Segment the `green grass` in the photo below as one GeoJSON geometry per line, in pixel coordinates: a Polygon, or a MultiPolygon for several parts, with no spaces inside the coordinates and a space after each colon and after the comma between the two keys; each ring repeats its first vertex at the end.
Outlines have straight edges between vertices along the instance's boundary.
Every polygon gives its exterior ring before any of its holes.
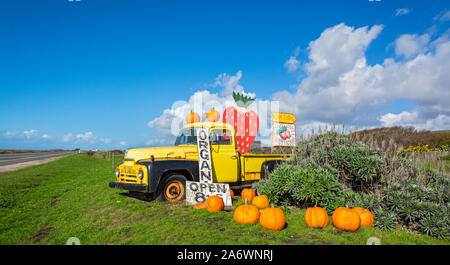
{"type": "MultiPolygon", "coordinates": [[[[115,178],[111,161],[82,154],[65,157],[50,163],[14,172],[0,174],[0,244],[65,244],[69,237],[78,237],[82,244],[223,244],[227,245],[242,244],[365,244],[369,237],[378,237],[382,244],[450,244],[450,240],[439,240],[423,235],[414,234],[404,231],[384,231],[374,228],[362,228],[355,232],[343,232],[330,225],[324,229],[312,229],[307,227],[304,221],[304,209],[292,209],[286,211],[287,227],[281,231],[267,230],[260,225],[240,225],[233,221],[233,211],[224,211],[217,213],[210,213],[205,210],[196,210],[182,203],[173,204],[142,200],[134,198],[124,191],[109,188],[107,183],[115,178]]],[[[242,200],[234,200],[235,205],[241,204],[242,200]]]]}

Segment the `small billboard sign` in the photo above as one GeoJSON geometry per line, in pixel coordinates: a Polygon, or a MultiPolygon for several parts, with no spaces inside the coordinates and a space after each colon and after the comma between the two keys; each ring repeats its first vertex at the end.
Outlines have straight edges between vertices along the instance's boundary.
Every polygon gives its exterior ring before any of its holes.
{"type": "Polygon", "coordinates": [[[295,123],[296,118],[293,114],[281,113],[273,113],[272,126],[272,146],[279,146],[296,147],[296,127],[295,123]]]}

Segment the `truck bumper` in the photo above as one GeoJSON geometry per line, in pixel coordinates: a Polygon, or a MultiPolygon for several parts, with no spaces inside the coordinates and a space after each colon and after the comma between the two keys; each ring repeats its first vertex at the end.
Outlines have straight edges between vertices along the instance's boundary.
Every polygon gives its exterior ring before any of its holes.
{"type": "Polygon", "coordinates": [[[147,185],[145,184],[136,184],[117,182],[109,182],[109,187],[132,191],[146,191],[147,189],[147,185]]]}

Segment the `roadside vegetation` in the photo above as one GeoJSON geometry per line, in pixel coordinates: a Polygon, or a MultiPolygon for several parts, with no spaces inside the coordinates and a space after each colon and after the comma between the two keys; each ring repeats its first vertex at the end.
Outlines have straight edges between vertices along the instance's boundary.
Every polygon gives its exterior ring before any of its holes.
{"type": "Polygon", "coordinates": [[[374,226],[387,231],[402,229],[428,235],[433,237],[449,239],[450,233],[450,210],[448,206],[450,202],[450,183],[446,151],[424,152],[428,157],[418,152],[402,152],[403,145],[396,142],[396,136],[402,133],[412,139],[422,139],[422,132],[395,128],[390,131],[376,130],[360,133],[340,133],[335,130],[322,132],[298,143],[293,152],[293,158],[279,167],[267,178],[253,185],[258,193],[267,195],[272,202],[281,205],[303,208],[317,205],[323,207],[330,214],[337,208],[347,204],[351,207],[363,207],[369,209],[375,216],[374,226]],[[392,134],[392,138],[383,139],[385,133],[392,134]]]}
{"type": "MultiPolygon", "coordinates": [[[[240,244],[246,245],[281,244],[364,244],[370,236],[379,238],[382,244],[450,244],[449,239],[437,239],[414,232],[408,232],[401,228],[391,231],[387,231],[372,227],[362,227],[355,232],[344,232],[330,225],[323,229],[307,228],[304,218],[305,209],[293,207],[283,207],[287,220],[287,227],[280,231],[267,230],[260,225],[240,225],[233,220],[233,208],[245,202],[239,199],[234,201],[234,206],[219,213],[197,210],[183,203],[160,203],[108,187],[108,182],[114,179],[114,168],[111,160],[82,154],[76,154],[45,164],[13,172],[0,174],[0,244],[65,244],[70,237],[78,237],[82,244],[221,244],[231,245],[240,244]]],[[[116,165],[121,159],[117,157],[116,165]]]]}

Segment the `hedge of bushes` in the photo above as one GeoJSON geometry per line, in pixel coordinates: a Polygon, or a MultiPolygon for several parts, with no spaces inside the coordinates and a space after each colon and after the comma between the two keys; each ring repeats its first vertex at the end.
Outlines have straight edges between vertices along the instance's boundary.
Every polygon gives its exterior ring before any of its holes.
{"type": "Polygon", "coordinates": [[[407,229],[417,231],[434,237],[443,238],[449,237],[450,221],[449,201],[450,181],[448,176],[438,174],[432,170],[422,173],[405,158],[396,156],[386,156],[380,149],[373,149],[347,135],[340,134],[336,132],[329,132],[324,134],[312,136],[309,140],[299,142],[294,151],[293,158],[288,162],[279,166],[271,175],[255,184],[254,187],[259,193],[267,195],[271,201],[278,205],[305,207],[318,205],[324,208],[331,214],[335,209],[348,203],[352,207],[359,206],[370,209],[375,217],[375,226],[390,230],[400,226],[407,229]]]}

